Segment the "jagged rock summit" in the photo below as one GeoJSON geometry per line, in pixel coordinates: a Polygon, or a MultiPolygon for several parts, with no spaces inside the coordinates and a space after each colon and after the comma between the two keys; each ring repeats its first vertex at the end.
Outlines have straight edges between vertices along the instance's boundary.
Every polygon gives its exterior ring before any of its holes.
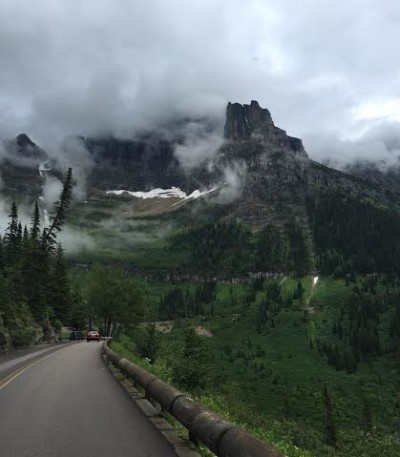
{"type": "Polygon", "coordinates": [[[229,102],[226,111],[226,122],[224,132],[225,138],[230,141],[245,141],[251,139],[257,141],[269,142],[270,144],[290,150],[304,157],[308,157],[304,149],[301,139],[289,136],[285,131],[275,126],[270,113],[267,109],[261,108],[257,101],[252,100],[250,105],[229,102]]]}
{"type": "MultiPolygon", "coordinates": [[[[12,141],[6,146],[6,148],[10,155],[11,160],[12,156],[16,156],[24,158],[33,160],[32,166],[36,166],[39,162],[47,159],[47,155],[46,152],[35,144],[26,133],[21,133],[12,141]]],[[[29,162],[27,165],[30,166],[29,162]]]]}
{"type": "MultiPolygon", "coordinates": [[[[196,167],[189,170],[184,168],[175,153],[177,145],[184,144],[183,132],[191,127],[190,119],[180,122],[178,130],[170,129],[167,136],[162,129],[146,132],[131,139],[119,139],[114,137],[80,138],[94,162],[87,176],[87,186],[89,193],[103,193],[108,190],[149,191],[156,188],[168,189],[177,187],[189,194],[196,190],[212,188],[234,180],[242,191],[242,206],[247,204],[246,213],[254,206],[247,203],[259,199],[262,206],[269,201],[304,201],[307,195],[315,193],[316,188],[339,188],[351,192],[370,193],[366,185],[352,177],[325,167],[309,159],[301,140],[290,136],[282,129],[276,127],[268,110],[261,107],[254,99],[250,104],[228,103],[226,110],[224,141],[217,152],[196,167]]],[[[24,132],[6,144],[7,153],[0,167],[5,189],[37,196],[43,183],[39,168],[42,163],[48,159],[46,152],[34,143],[24,132]]],[[[200,129],[202,138],[207,138],[207,133],[211,128],[200,129]]],[[[53,174],[61,171],[55,162],[51,166],[53,174]]],[[[186,145],[189,154],[191,146],[186,145]]]]}
{"type": "Polygon", "coordinates": [[[15,142],[20,148],[25,148],[29,146],[32,147],[36,147],[36,144],[31,140],[27,134],[23,133],[21,133],[16,137],[15,142]]]}

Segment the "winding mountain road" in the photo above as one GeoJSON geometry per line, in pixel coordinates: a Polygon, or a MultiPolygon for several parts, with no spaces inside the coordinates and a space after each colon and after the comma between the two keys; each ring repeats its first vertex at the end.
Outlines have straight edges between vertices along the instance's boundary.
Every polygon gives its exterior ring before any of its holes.
{"type": "Polygon", "coordinates": [[[172,448],[140,411],[114,379],[105,367],[100,356],[101,344],[80,342],[74,344],[55,347],[4,361],[0,360],[0,457],[131,457],[176,456],[172,448]]]}

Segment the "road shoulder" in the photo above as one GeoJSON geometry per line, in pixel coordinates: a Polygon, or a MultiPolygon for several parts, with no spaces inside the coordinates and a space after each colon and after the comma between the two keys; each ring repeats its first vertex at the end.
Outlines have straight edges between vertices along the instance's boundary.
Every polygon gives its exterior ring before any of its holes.
{"type": "Polygon", "coordinates": [[[195,450],[190,442],[180,437],[176,429],[163,417],[162,413],[139,392],[139,390],[134,387],[133,383],[122,374],[111,362],[107,360],[106,356],[102,354],[103,361],[114,378],[125,391],[132,401],[134,401],[142,413],[153,425],[157,430],[173,448],[178,457],[200,457],[200,454],[195,450]]]}

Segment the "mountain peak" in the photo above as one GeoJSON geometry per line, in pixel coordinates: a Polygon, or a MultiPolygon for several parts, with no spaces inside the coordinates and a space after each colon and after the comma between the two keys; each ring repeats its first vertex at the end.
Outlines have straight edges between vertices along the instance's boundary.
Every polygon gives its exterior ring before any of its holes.
{"type": "Polygon", "coordinates": [[[42,161],[47,159],[47,154],[32,141],[27,134],[21,133],[12,141],[10,145],[13,152],[18,156],[30,159],[42,161]]]}
{"type": "Polygon", "coordinates": [[[252,139],[266,141],[277,146],[285,148],[303,156],[307,156],[302,143],[301,139],[288,136],[285,131],[275,126],[270,113],[268,109],[262,108],[256,100],[252,100],[250,104],[228,103],[226,113],[226,121],[224,133],[225,138],[232,141],[244,141],[252,139]]]}
{"type": "Polygon", "coordinates": [[[16,137],[15,142],[20,148],[24,148],[28,146],[35,147],[36,145],[29,137],[27,134],[23,133],[21,133],[16,137]]]}
{"type": "Polygon", "coordinates": [[[233,103],[229,102],[227,108],[225,130],[225,138],[233,140],[245,140],[258,133],[265,133],[269,132],[275,128],[269,110],[261,108],[258,102],[252,99],[250,105],[237,103],[233,103]]]}

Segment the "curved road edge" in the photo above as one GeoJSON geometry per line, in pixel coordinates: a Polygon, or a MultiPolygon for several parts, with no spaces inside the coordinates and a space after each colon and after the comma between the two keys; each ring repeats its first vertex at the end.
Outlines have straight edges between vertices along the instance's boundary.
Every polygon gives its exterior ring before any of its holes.
{"type": "Polygon", "coordinates": [[[108,360],[102,349],[102,358],[104,363],[113,377],[124,390],[130,398],[130,400],[133,400],[145,417],[167,441],[171,445],[178,457],[200,457],[200,454],[191,446],[193,446],[191,442],[180,437],[177,430],[169,423],[159,410],[136,389],[131,381],[108,360]]]}
{"type": "Polygon", "coordinates": [[[50,345],[47,345],[43,348],[32,348],[33,350],[29,350],[26,352],[17,351],[13,353],[10,353],[0,357],[0,389],[2,389],[11,378],[14,379],[26,369],[49,355],[73,344],[78,344],[76,343],[67,342],[63,343],[58,343],[50,345]]]}

